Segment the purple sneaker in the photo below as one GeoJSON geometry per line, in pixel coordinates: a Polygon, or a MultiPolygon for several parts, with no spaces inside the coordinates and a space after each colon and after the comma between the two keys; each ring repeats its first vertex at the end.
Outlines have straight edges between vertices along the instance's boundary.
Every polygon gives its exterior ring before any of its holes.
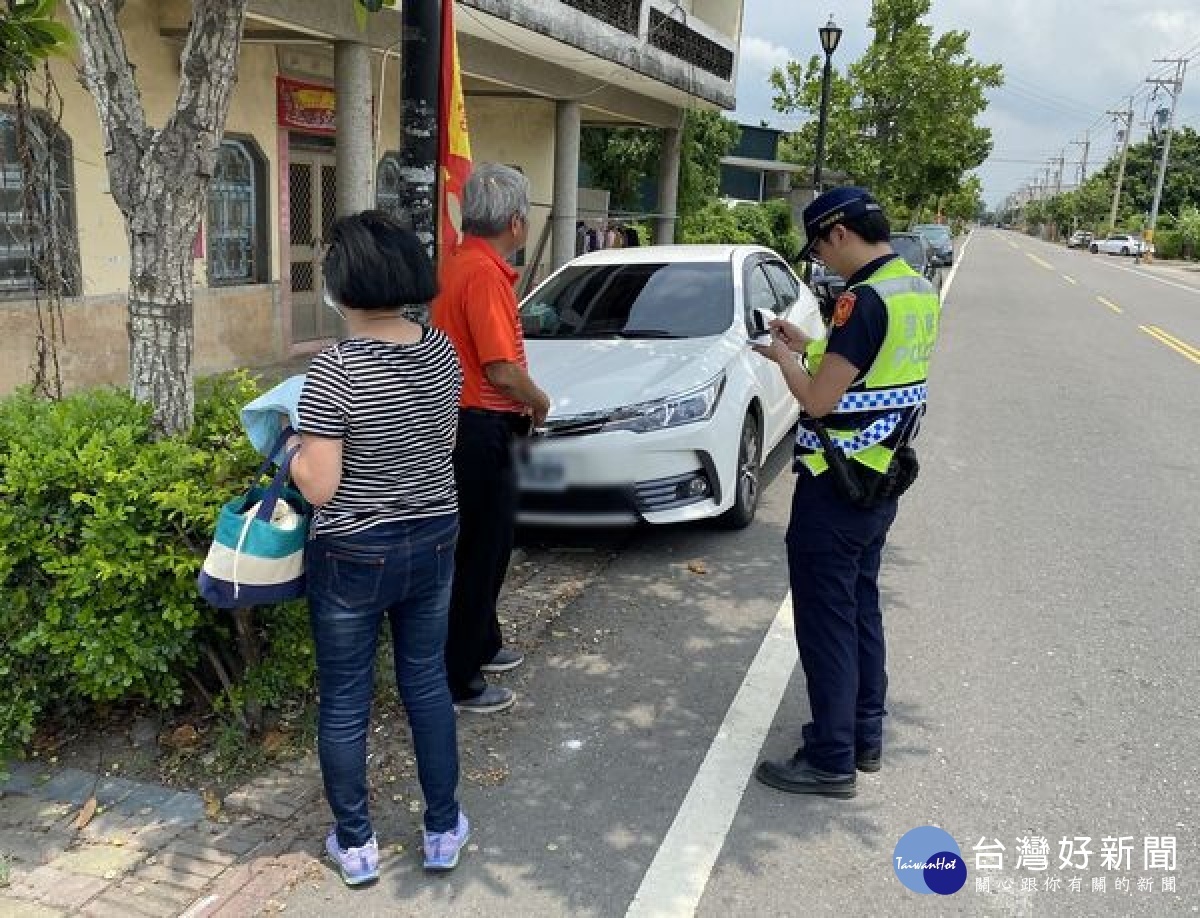
{"type": "Polygon", "coordinates": [[[447,871],[456,867],[462,849],[469,839],[469,821],[460,808],[457,827],[453,830],[437,833],[424,832],[424,866],[426,870],[439,871],[447,871]]]}
{"type": "Polygon", "coordinates": [[[346,885],[352,887],[375,881],[379,875],[379,854],[377,840],[374,834],[364,846],[342,849],[337,840],[336,829],[331,829],[326,840],[326,853],[339,869],[342,878],[346,885]]]}

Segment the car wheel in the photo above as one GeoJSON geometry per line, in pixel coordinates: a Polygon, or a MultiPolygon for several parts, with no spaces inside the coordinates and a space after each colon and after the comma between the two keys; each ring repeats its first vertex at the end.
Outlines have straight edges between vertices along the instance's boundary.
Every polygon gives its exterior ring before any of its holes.
{"type": "Polygon", "coordinates": [[[753,522],[760,496],[761,476],[762,442],[759,423],[751,411],[746,416],[740,437],[734,486],[735,492],[735,501],[732,507],[719,518],[719,523],[727,529],[743,529],[753,522]]]}
{"type": "Polygon", "coordinates": [[[1128,247],[1122,247],[1121,251],[1121,255],[1123,256],[1127,256],[1131,253],[1128,247]]]}
{"type": "Polygon", "coordinates": [[[1098,254],[1099,250],[1098,245],[1094,244],[1090,246],[1090,252],[1093,254],[1098,254]]]}

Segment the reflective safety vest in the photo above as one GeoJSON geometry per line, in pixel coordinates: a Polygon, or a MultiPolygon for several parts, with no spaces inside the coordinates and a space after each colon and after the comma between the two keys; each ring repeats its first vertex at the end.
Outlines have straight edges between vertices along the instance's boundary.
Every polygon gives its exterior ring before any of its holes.
{"type": "MultiPolygon", "coordinates": [[[[940,314],[940,299],[930,282],[916,272],[899,256],[880,266],[874,273],[849,289],[871,287],[886,305],[887,331],[878,355],[864,376],[853,384],[831,413],[822,419],[830,436],[848,457],[881,473],[886,471],[902,439],[910,438],[926,400],[928,364],[937,339],[940,314]]],[[[816,476],[828,468],[821,444],[808,415],[801,415],[796,437],[795,456],[816,476]]],[[[815,376],[825,352],[825,339],[810,344],[805,357],[809,374],[815,376]]]]}

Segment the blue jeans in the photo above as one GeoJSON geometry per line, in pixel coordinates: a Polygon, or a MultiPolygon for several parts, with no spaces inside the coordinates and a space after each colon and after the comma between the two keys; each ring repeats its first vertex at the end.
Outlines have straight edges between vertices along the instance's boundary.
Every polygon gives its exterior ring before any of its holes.
{"type": "Polygon", "coordinates": [[[803,470],[798,477],[786,539],[797,644],[806,679],[812,719],[802,730],[807,761],[820,770],[853,776],[856,753],[882,749],[887,683],[885,638],[878,586],[882,549],[898,508],[895,498],[869,510],[855,507],[837,493],[829,471],[815,477],[803,470]]]}
{"type": "Polygon", "coordinates": [[[317,536],[307,544],[305,560],[310,619],[316,648],[319,688],[318,749],[326,796],[335,818],[338,842],[343,848],[364,846],[373,833],[368,813],[366,746],[380,624],[385,613],[391,625],[397,686],[409,720],[420,782],[426,803],[425,826],[431,832],[449,831],[457,825],[459,809],[455,794],[459,775],[455,714],[446,679],[444,655],[458,525],[456,514],[431,519],[383,524],[352,536],[317,536]]]}

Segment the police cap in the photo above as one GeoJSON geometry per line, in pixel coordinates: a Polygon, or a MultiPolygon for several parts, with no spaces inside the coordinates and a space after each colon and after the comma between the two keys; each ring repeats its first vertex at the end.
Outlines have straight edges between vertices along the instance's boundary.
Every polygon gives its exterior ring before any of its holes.
{"type": "Polygon", "coordinates": [[[872,212],[882,212],[882,207],[869,192],[860,187],[845,186],[835,188],[821,194],[804,209],[802,216],[807,240],[799,256],[800,261],[809,257],[818,238],[838,223],[872,212]]]}

